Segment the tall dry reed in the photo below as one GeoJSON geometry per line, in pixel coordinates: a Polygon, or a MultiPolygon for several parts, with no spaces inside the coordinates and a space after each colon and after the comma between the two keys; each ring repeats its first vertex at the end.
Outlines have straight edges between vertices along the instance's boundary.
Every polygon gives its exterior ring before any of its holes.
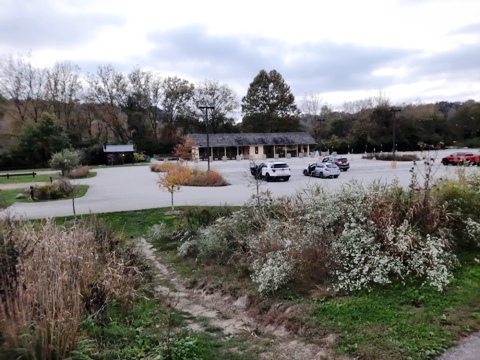
{"type": "Polygon", "coordinates": [[[133,294],[130,265],[117,256],[115,252],[107,253],[105,248],[99,244],[92,229],[86,226],[58,227],[52,221],[47,221],[36,228],[30,223],[15,225],[11,223],[3,223],[1,250],[2,262],[0,278],[0,301],[0,334],[4,341],[0,346],[0,353],[9,354],[6,358],[31,359],[64,359],[75,346],[79,338],[80,323],[85,315],[93,316],[91,302],[96,303],[95,311],[100,311],[112,297],[119,296],[125,298],[133,294]],[[103,289],[101,299],[98,299],[98,288],[103,289]]]}

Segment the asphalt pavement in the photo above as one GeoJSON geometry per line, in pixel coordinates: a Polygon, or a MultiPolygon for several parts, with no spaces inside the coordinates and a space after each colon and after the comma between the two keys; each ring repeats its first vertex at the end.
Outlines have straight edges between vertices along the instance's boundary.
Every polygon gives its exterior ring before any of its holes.
{"type": "MultiPolygon", "coordinates": [[[[199,187],[183,186],[179,192],[174,193],[173,200],[174,206],[221,205],[244,205],[257,191],[257,184],[260,191],[269,190],[273,196],[292,195],[316,183],[333,192],[353,179],[366,183],[381,180],[390,182],[395,179],[403,186],[408,186],[412,176],[411,172],[412,162],[397,162],[397,167],[393,169],[390,162],[385,161],[362,159],[363,154],[348,154],[351,166],[347,172],[342,172],[338,179],[321,179],[302,176],[303,168],[318,159],[312,157],[281,159],[289,164],[292,170],[292,176],[289,182],[255,182],[249,171],[249,160],[212,161],[209,166],[223,175],[230,185],[219,187],[199,187]]],[[[157,181],[161,174],[151,172],[148,165],[132,165],[115,167],[95,168],[96,176],[86,179],[72,180],[76,184],[84,184],[89,186],[86,195],[74,201],[76,215],[84,214],[146,209],[171,206],[172,201],[170,193],[159,187],[157,181]]],[[[0,213],[0,217],[7,215],[27,219],[33,219],[73,215],[73,203],[71,199],[45,202],[16,203],[0,213]]],[[[443,176],[454,173],[455,166],[444,167],[440,162],[441,156],[451,151],[444,151],[436,154],[435,177],[443,176]]],[[[206,161],[189,163],[189,166],[206,170],[208,165],[206,161]]],[[[18,187],[26,187],[25,183],[18,187]]]]}

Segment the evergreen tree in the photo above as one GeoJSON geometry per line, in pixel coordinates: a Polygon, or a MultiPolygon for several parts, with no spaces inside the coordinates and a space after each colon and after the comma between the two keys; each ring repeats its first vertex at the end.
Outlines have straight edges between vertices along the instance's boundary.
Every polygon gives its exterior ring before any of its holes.
{"type": "Polygon", "coordinates": [[[290,88],[285,82],[281,74],[274,69],[267,73],[265,70],[261,70],[250,85],[246,96],[242,98],[242,109],[243,117],[241,127],[243,132],[294,132],[300,130],[300,112],[296,105],[294,96],[291,92],[290,88]]]}
{"type": "Polygon", "coordinates": [[[61,151],[66,148],[71,148],[70,140],[59,123],[55,116],[48,113],[43,113],[38,124],[27,126],[24,131],[20,134],[18,150],[19,154],[28,164],[42,166],[47,165],[49,160],[53,154],[61,151]]]}

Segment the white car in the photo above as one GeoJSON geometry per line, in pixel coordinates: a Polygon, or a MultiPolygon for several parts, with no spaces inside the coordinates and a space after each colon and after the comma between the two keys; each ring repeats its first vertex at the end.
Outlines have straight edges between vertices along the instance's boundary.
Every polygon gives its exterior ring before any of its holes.
{"type": "Polygon", "coordinates": [[[272,162],[264,162],[259,165],[251,164],[250,167],[251,172],[254,177],[263,179],[269,182],[270,181],[281,180],[288,181],[291,176],[291,170],[288,164],[284,162],[278,161],[272,162]]]}
{"type": "Polygon", "coordinates": [[[340,174],[340,169],[335,163],[323,162],[320,162],[307,165],[303,171],[304,176],[313,176],[323,178],[337,178],[340,174]]]}

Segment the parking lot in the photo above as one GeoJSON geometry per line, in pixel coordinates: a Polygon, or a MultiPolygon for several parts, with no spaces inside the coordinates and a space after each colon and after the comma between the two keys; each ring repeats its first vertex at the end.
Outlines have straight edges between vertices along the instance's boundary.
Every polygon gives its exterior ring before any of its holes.
{"type": "MultiPolygon", "coordinates": [[[[74,180],[73,183],[90,185],[86,196],[75,200],[76,214],[98,213],[166,207],[171,205],[171,194],[161,189],[156,184],[159,175],[150,171],[148,165],[142,166],[129,166],[95,169],[97,176],[88,179],[74,180]]],[[[346,172],[342,172],[338,179],[323,179],[303,176],[303,168],[318,159],[310,157],[285,159],[279,159],[288,163],[292,171],[292,176],[288,182],[259,182],[261,191],[269,190],[273,196],[291,195],[314,184],[319,184],[333,194],[343,184],[355,179],[367,184],[375,180],[390,182],[397,178],[401,186],[408,186],[412,176],[410,170],[413,166],[413,162],[397,162],[396,169],[392,168],[390,161],[362,159],[362,154],[349,154],[351,168],[346,172]]],[[[231,185],[222,187],[183,187],[179,192],[174,194],[174,206],[193,205],[243,205],[257,190],[256,182],[251,175],[248,160],[212,161],[209,166],[223,175],[231,185]]],[[[1,214],[30,219],[73,215],[72,199],[46,202],[17,203],[5,210],[1,214]]],[[[433,169],[433,177],[453,176],[458,167],[441,165],[441,158],[452,151],[442,150],[427,155],[436,158],[433,169]]],[[[207,161],[202,161],[197,163],[190,163],[189,166],[207,170],[207,161]]],[[[424,173],[423,161],[418,161],[417,166],[420,179],[424,173]]],[[[480,171],[480,167],[470,167],[467,171],[480,171]]]]}

